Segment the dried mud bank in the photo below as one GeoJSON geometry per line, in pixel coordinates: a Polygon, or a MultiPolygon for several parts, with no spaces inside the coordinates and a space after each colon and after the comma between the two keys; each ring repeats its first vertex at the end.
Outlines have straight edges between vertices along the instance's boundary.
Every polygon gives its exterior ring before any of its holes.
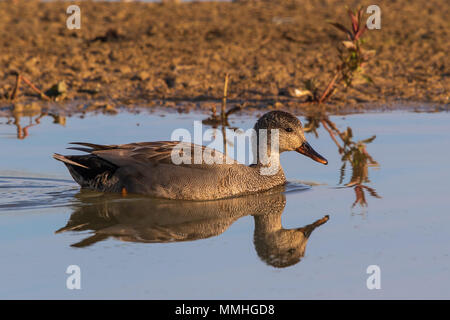
{"type": "MultiPolygon", "coordinates": [[[[182,4],[79,2],[82,20],[80,30],[69,30],[66,26],[68,2],[0,1],[0,98],[1,112],[39,109],[73,112],[101,111],[114,114],[118,108],[155,107],[169,108],[184,112],[194,109],[208,110],[215,104],[219,104],[223,94],[224,74],[229,73],[231,78],[228,90],[229,105],[241,104],[248,111],[260,109],[286,109],[301,113],[313,111],[317,106],[302,103],[302,99],[289,95],[296,88],[304,88],[304,81],[315,79],[320,88],[324,88],[330,79],[337,63],[337,45],[344,37],[326,21],[332,20],[348,24],[345,3],[351,7],[366,6],[372,3],[327,0],[321,1],[259,1],[182,3],[182,4]],[[23,83],[14,104],[8,99],[15,85],[15,75],[18,71],[44,92],[56,84],[64,83],[56,104],[41,101],[34,91],[23,83]]],[[[366,46],[376,51],[376,55],[366,67],[374,83],[355,83],[353,88],[338,90],[324,108],[334,113],[405,108],[440,111],[448,109],[450,85],[449,56],[450,48],[449,3],[437,0],[414,0],[406,3],[398,1],[380,1],[379,5],[382,11],[382,30],[367,31],[366,46]]]]}

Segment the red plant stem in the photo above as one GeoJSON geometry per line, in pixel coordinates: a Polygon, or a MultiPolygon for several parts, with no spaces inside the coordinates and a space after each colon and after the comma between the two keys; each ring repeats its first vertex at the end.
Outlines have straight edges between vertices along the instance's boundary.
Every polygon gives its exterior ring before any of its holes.
{"type": "Polygon", "coordinates": [[[51,99],[44,93],[32,84],[26,77],[22,76],[19,75],[20,78],[31,88],[36,92],[44,99],[48,101],[51,101],[51,99]]]}
{"type": "Polygon", "coordinates": [[[329,83],[322,95],[319,99],[318,102],[319,104],[325,102],[326,100],[330,95],[338,78],[339,74],[339,70],[337,70],[334,76],[330,82],[329,83]]]}
{"type": "Polygon", "coordinates": [[[325,120],[321,120],[321,122],[323,126],[327,131],[332,139],[335,143],[339,149],[340,150],[342,149],[333,132],[328,126],[326,121],[325,120]]]}
{"type": "Polygon", "coordinates": [[[336,126],[333,122],[328,119],[325,120],[327,123],[331,128],[333,130],[337,133],[338,133],[338,134],[343,141],[344,139],[344,138],[342,133],[336,126]]]}

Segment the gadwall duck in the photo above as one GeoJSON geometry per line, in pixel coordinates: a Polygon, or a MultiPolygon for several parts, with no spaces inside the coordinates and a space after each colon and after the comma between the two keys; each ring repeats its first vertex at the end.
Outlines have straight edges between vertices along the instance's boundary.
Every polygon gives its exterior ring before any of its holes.
{"type": "Polygon", "coordinates": [[[74,155],[66,156],[54,154],[54,158],[65,163],[74,179],[81,187],[106,192],[112,192],[142,194],[158,198],[190,200],[210,200],[226,198],[268,190],[276,186],[285,185],[286,179],[279,158],[280,153],[287,151],[296,151],[326,165],[328,161],[315,151],[306,141],[301,122],[292,114],[281,111],[272,111],[263,115],[255,124],[257,150],[262,151],[256,153],[255,164],[248,166],[237,162],[214,149],[185,142],[169,141],[146,142],[117,145],[102,145],[79,142],[71,143],[81,146],[68,148],[89,153],[85,155],[74,155]],[[174,149],[183,152],[185,147],[191,148],[189,153],[194,155],[199,148],[205,153],[224,159],[221,164],[206,162],[202,158],[196,163],[185,163],[175,164],[173,160],[174,149]],[[272,148],[271,141],[278,141],[278,148],[272,148]],[[276,168],[275,172],[267,173],[263,170],[276,168]],[[266,133],[265,141],[261,137],[261,132],[266,133]],[[278,134],[278,140],[271,139],[275,136],[274,132],[278,134]]]}

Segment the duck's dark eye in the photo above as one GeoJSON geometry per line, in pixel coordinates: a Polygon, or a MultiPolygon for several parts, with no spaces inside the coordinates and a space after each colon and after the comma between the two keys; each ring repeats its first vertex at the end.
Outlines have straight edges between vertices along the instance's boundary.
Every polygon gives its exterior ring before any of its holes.
{"type": "Polygon", "coordinates": [[[288,127],[284,129],[286,130],[284,131],[288,132],[292,132],[294,130],[292,128],[288,127]]]}

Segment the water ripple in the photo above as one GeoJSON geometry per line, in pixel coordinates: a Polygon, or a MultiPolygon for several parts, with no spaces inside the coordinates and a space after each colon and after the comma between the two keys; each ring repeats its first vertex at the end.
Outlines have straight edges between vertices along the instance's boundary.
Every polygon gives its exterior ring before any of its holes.
{"type": "Polygon", "coordinates": [[[66,205],[75,201],[74,195],[78,192],[79,188],[74,182],[68,180],[44,178],[16,177],[10,177],[0,176],[0,211],[13,210],[29,208],[45,208],[66,205]]]}

